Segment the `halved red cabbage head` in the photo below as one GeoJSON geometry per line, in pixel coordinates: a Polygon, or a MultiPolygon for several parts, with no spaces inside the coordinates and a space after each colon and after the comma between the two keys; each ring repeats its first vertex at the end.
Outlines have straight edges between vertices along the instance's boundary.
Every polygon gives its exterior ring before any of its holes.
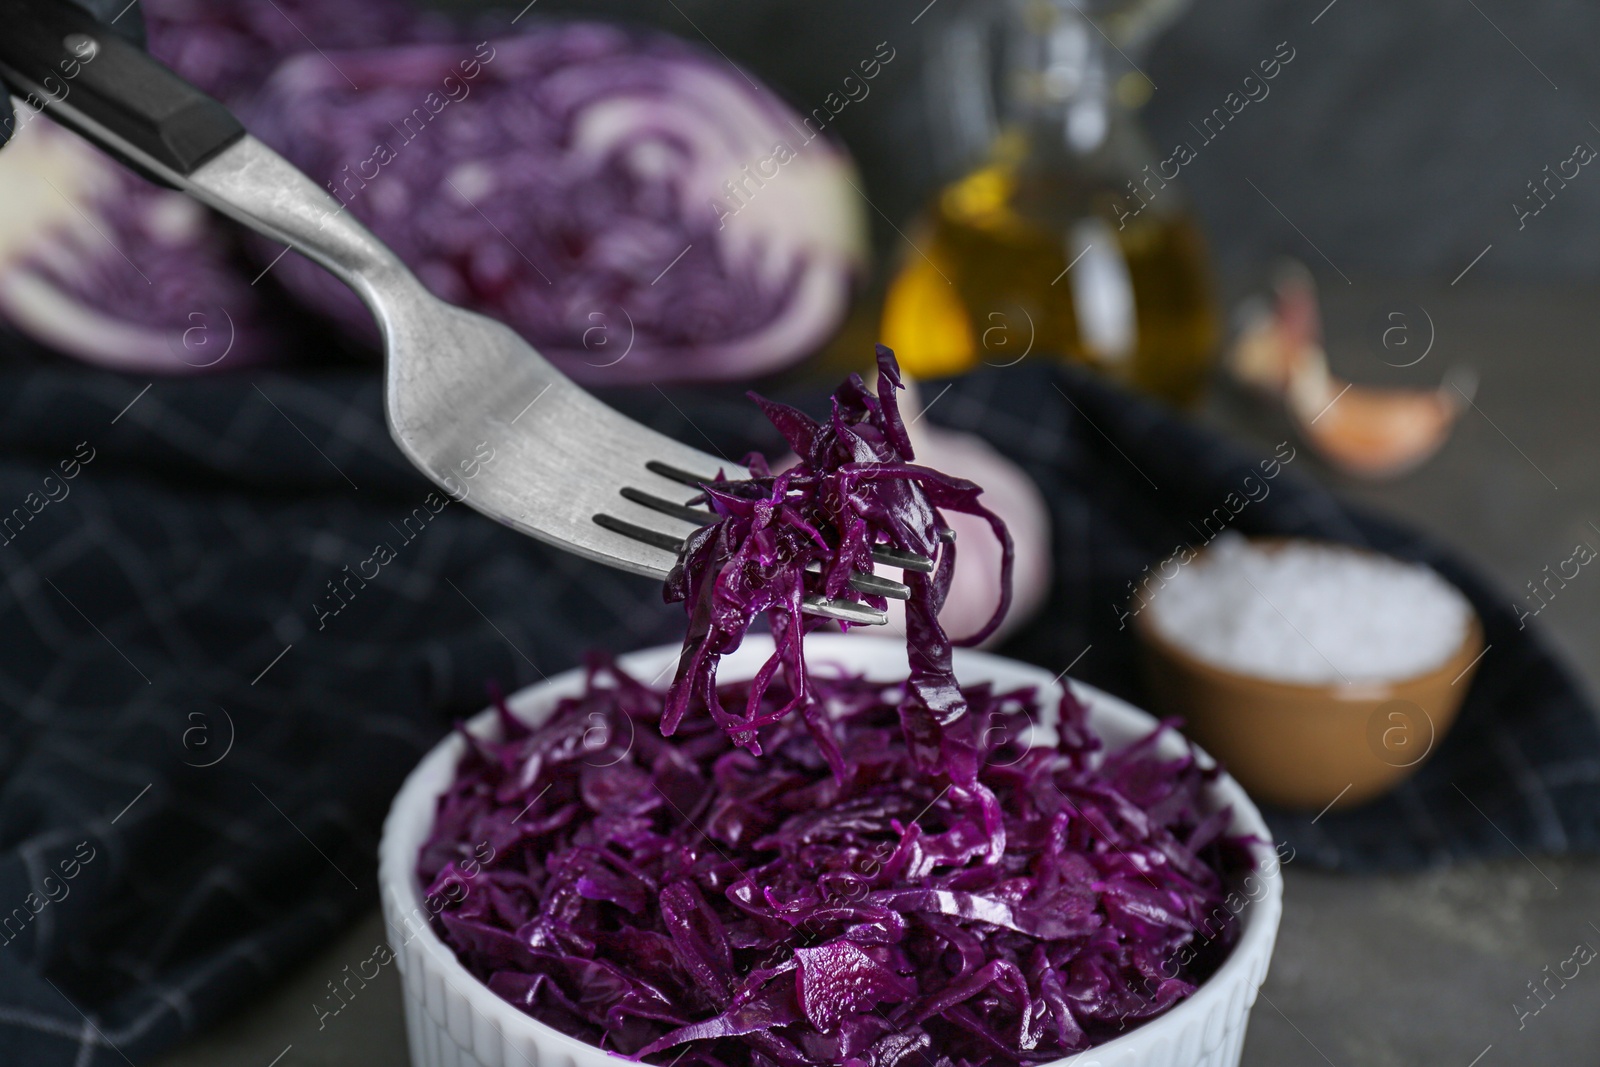
{"type": "MultiPolygon", "coordinates": [[[[289,347],[283,332],[274,328],[262,287],[251,284],[266,263],[251,265],[236,246],[238,231],[181,193],[151,184],[74,135],[23,107],[17,115],[17,134],[0,159],[0,321],[55,351],[116,369],[175,374],[233,367],[277,357],[289,347]]],[[[152,54],[231,106],[244,105],[286,55],[327,49],[440,35],[443,24],[401,0],[356,0],[332,4],[293,0],[146,0],[141,4],[152,54]]]]}
{"type": "Polygon", "coordinates": [[[181,373],[231,368],[265,359],[280,346],[281,334],[273,328],[260,290],[253,287],[230,233],[203,206],[181,193],[151,184],[44,116],[19,105],[16,134],[0,155],[0,321],[55,351],[118,370],[181,373]]]}
{"type": "Polygon", "coordinates": [[[470,739],[455,782],[439,801],[434,829],[417,860],[430,924],[470,971],[503,998],[550,1026],[621,1055],[681,1067],[982,1067],[1049,1062],[1113,1037],[1186,997],[1219,966],[1237,936],[1238,919],[1226,899],[1226,877],[1249,867],[1242,842],[1224,835],[1230,812],[1208,810],[1202,796],[1214,775],[1189,756],[1161,760],[1149,740],[1103,759],[1082,707],[1069,693],[1059,700],[1056,745],[1028,745],[1042,712],[1037,692],[973,685],[958,691],[968,713],[949,728],[972,746],[974,779],[996,801],[1006,847],[997,855],[981,815],[957,797],[953,775],[919,760],[901,727],[906,707],[920,701],[912,682],[891,684],[818,671],[806,686],[820,713],[804,720],[776,714],[794,695],[783,682],[724,684],[719,698],[760,715],[758,759],[708,717],[686,717],[669,738],[660,733],[670,701],[605,661],[594,661],[583,693],[562,700],[544,723],[531,729],[500,705],[500,739],[470,739]],[[819,754],[817,730],[851,757],[841,778],[819,754]]]}
{"type": "MultiPolygon", "coordinates": [[[[246,115],[256,133],[329,188],[441,297],[507,322],[574,378],[589,385],[757,376],[794,361],[821,345],[841,321],[865,252],[863,216],[847,157],[777,98],[723,60],[664,34],[593,23],[542,25],[521,36],[474,43],[414,45],[302,54],[283,62],[246,115]]],[[[376,336],[369,316],[350,293],[309,262],[290,256],[276,269],[282,283],[307,304],[328,313],[360,337],[376,336]]]]}
{"type": "Polygon", "coordinates": [[[340,50],[440,37],[449,32],[443,18],[405,0],[342,0],[338,4],[307,0],[142,0],[140,7],[145,19],[150,52],[203,90],[233,107],[244,103],[258,90],[281,60],[295,53],[340,50]]]}

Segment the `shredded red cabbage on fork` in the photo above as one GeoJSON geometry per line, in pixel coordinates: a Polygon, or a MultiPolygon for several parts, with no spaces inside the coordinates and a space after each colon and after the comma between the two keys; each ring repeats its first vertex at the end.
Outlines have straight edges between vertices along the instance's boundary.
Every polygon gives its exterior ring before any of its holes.
{"type": "Polygon", "coordinates": [[[821,712],[806,720],[775,715],[793,696],[784,683],[728,682],[719,693],[766,716],[758,759],[706,717],[685,718],[671,738],[660,735],[670,700],[606,662],[594,662],[583,694],[563,699],[547,721],[532,729],[500,706],[501,741],[472,739],[417,866],[433,927],[476,978],[543,1023],[624,1056],[681,1067],[983,1067],[1047,1062],[1106,1040],[1188,996],[1223,960],[1239,927],[1219,872],[1248,868],[1241,842],[1224,835],[1229,812],[1208,813],[1202,795],[1217,771],[1201,769],[1191,754],[1163,761],[1149,738],[1102,760],[1080,703],[1062,694],[1055,745],[1029,746],[1041,710],[1037,693],[973,685],[960,692],[968,713],[953,726],[977,752],[978,784],[996,798],[1007,846],[997,855],[979,814],[954,796],[950,776],[921,768],[902,731],[903,706],[916,699],[912,685],[814,674],[807,686],[821,712]],[[836,776],[814,742],[817,728],[850,755],[846,777],[836,776]]]}
{"type": "Polygon", "coordinates": [[[665,586],[668,601],[684,601],[690,623],[661,729],[669,737],[690,713],[706,710],[736,744],[759,756],[758,729],[799,710],[834,774],[843,781],[849,770],[809,689],[802,635],[832,622],[801,612],[808,593],[886,607],[887,600],[854,592],[848,584],[854,571],[873,571],[873,546],[886,546],[938,559],[933,574],[904,573],[911,592],[905,613],[912,697],[902,710],[903,725],[923,768],[944,762],[968,788],[974,781],[973,753],[941,735],[943,727],[960,718],[966,709],[951,666],[951,645],[979,643],[1000,624],[1011,600],[1012,543],[1003,522],[977,500],[982,490],[972,483],[917,465],[895,395],[903,386],[892,351],[879,344],[876,396],[853,374],[834,394],[830,419],[822,424],[792,407],[751,394],[800,459],[796,465],[774,476],[761,454],[745,460],[754,477],[746,481],[719,480],[705,486],[707,504],[721,519],[694,532],[665,586]],[[1002,542],[1001,597],[994,615],[979,631],[953,643],[937,621],[956,563],[956,545],[946,542],[941,510],[982,515],[1002,542]],[[774,638],[775,652],[758,673],[743,706],[732,710],[722,704],[715,681],[719,657],[737,648],[755,620],[765,615],[774,638]],[[791,696],[770,711],[758,711],[767,690],[781,674],[791,696]]]}

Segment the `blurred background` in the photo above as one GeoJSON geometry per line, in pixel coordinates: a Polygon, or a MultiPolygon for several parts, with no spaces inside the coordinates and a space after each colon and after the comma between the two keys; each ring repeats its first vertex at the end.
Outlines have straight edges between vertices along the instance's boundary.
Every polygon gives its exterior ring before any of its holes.
{"type": "MultiPolygon", "coordinates": [[[[1600,195],[1575,188],[1561,225],[1518,234],[1510,204],[1542,167],[1569,156],[1572,143],[1594,137],[1592,100],[1600,87],[1585,52],[1600,30],[1600,15],[1582,5],[1557,1],[1513,7],[1426,0],[1377,8],[1340,1],[1323,13],[1322,5],[1223,1],[1184,4],[1138,64],[1154,83],[1142,119],[1155,146],[1196,139],[1192,128],[1285,40],[1302,56],[1271,87],[1271,106],[1254,107],[1182,175],[1212,242],[1223,275],[1248,279],[1277,254],[1317,259],[1303,239],[1250,188],[1252,180],[1341,268],[1370,278],[1450,281],[1487,244],[1501,240],[1479,266],[1485,279],[1575,283],[1600,269],[1592,234],[1600,195]]],[[[924,85],[942,78],[923,66],[940,33],[973,6],[951,1],[861,6],[841,2],[724,4],[707,0],[571,3],[541,0],[537,10],[620,16],[715,44],[802,105],[818,102],[881,40],[904,52],[873,86],[882,99],[841,113],[836,127],[860,162],[873,200],[899,225],[957,170],[931,125],[924,85]]],[[[881,248],[892,251],[892,231],[878,235],[881,248]]]]}

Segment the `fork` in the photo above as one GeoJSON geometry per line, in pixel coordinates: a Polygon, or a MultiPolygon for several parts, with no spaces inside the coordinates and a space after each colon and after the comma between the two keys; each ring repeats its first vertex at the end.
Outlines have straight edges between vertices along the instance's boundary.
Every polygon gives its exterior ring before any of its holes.
{"type": "MultiPolygon", "coordinates": [[[[227,109],[74,6],[57,0],[0,0],[0,77],[29,103],[157,182],[174,187],[256,231],[293,248],[324,267],[358,294],[380,325],[385,351],[385,407],[390,433],[405,456],[456,500],[518,531],[598,562],[663,581],[677,560],[691,526],[716,521],[717,515],[689,504],[719,471],[729,479],[746,479],[748,471],[630,420],[578,387],[507,326],[434,297],[387,247],[312,180],[248,133],[227,109]]],[[[865,603],[811,596],[803,604],[808,613],[857,624],[883,624],[887,614],[865,603]]],[[[863,594],[906,599],[910,588],[900,581],[861,570],[849,584],[863,594]]],[[[882,565],[926,573],[934,567],[929,557],[880,546],[872,555],[882,565]]]]}

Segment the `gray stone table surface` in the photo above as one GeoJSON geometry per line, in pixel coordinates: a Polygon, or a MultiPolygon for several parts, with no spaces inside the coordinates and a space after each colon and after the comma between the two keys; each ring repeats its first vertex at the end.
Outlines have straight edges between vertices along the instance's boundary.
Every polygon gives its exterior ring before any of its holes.
{"type": "MultiPolygon", "coordinates": [[[[1600,960],[1586,967],[1544,1002],[1532,1000],[1528,984],[1556,971],[1581,941],[1600,947],[1600,858],[1533,857],[1402,875],[1351,877],[1286,867],[1286,909],[1271,972],[1252,1016],[1244,1067],[1500,1067],[1529,1064],[1582,1065],[1600,1062],[1600,960]]],[[[1469,365],[1481,375],[1475,403],[1439,456],[1416,473],[1380,486],[1353,483],[1321,468],[1312,472],[1352,498],[1395,515],[1456,546],[1513,596],[1543,569],[1569,557],[1578,540],[1600,545],[1600,445],[1600,302],[1591,290],[1475,288],[1468,277],[1456,286],[1344,284],[1336,275],[1323,292],[1334,371],[1364,382],[1436,381],[1449,365],[1469,365]],[[1401,352],[1380,343],[1381,330],[1403,320],[1418,347],[1401,352]],[[1423,350],[1431,332],[1434,344],[1420,363],[1403,371],[1389,367],[1423,350]]],[[[399,985],[391,967],[319,1028],[317,1013],[328,983],[369,956],[384,934],[374,913],[247,1010],[158,1062],[155,1067],[310,1067],[406,1063],[399,985]]],[[[1585,572],[1543,610],[1535,623],[1592,692],[1600,692],[1600,667],[1591,653],[1600,641],[1600,577],[1585,572]]],[[[1273,414],[1221,391],[1201,417],[1235,437],[1267,444],[1286,432],[1273,414]]]]}

